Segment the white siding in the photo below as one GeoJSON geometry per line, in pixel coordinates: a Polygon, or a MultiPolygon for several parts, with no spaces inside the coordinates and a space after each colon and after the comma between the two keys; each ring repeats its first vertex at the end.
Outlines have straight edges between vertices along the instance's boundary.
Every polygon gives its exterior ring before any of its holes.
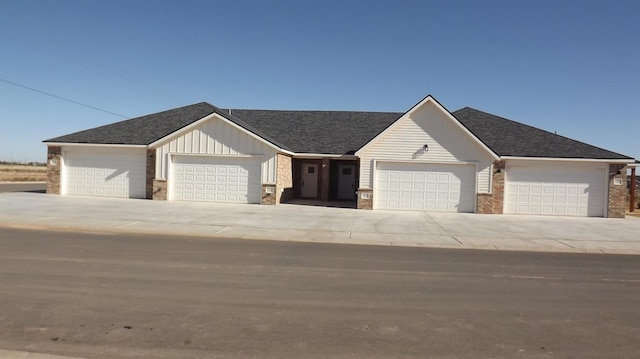
{"type": "Polygon", "coordinates": [[[239,155],[257,155],[262,156],[262,183],[276,183],[276,150],[263,142],[219,119],[214,117],[180,136],[168,140],[156,149],[156,178],[166,179],[168,175],[169,154],[190,154],[230,156],[239,155]]]}
{"type": "Polygon", "coordinates": [[[360,186],[364,188],[372,188],[372,175],[374,159],[382,161],[404,161],[452,163],[459,162],[475,163],[478,172],[477,181],[477,193],[489,193],[492,158],[487,151],[478,144],[467,134],[447,117],[435,104],[428,102],[411,113],[410,117],[402,119],[398,124],[369,147],[361,155],[360,186]],[[428,145],[428,152],[423,152],[424,144],[428,145]]]}

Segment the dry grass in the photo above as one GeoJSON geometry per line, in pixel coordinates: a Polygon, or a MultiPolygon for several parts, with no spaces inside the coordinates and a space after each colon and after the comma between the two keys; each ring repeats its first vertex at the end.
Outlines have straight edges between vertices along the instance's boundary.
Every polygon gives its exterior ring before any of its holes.
{"type": "Polygon", "coordinates": [[[46,166],[20,165],[13,164],[11,165],[4,164],[0,164],[0,182],[16,182],[39,181],[46,181],[46,166]]]}

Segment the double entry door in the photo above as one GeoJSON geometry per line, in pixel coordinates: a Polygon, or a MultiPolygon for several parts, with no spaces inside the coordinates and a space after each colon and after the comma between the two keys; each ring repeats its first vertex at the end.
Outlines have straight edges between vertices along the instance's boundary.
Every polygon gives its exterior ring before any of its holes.
{"type": "MultiPolygon", "coordinates": [[[[343,165],[341,164],[337,166],[337,199],[346,200],[353,200],[355,197],[355,171],[355,165],[343,165]]],[[[318,187],[319,165],[310,163],[302,163],[301,190],[301,198],[318,198],[318,187]]]]}

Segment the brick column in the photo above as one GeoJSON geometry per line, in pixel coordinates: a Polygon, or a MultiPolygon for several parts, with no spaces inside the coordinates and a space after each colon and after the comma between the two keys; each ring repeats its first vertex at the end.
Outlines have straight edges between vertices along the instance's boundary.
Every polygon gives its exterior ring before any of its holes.
{"type": "Polygon", "coordinates": [[[505,161],[495,161],[493,170],[492,179],[492,214],[503,214],[504,200],[504,189],[505,167],[506,169],[505,161]]]}
{"type": "Polygon", "coordinates": [[[150,197],[154,200],[167,200],[167,180],[161,179],[154,179],[153,182],[152,197],[150,197]]]}
{"type": "Polygon", "coordinates": [[[357,192],[357,209],[359,209],[372,210],[373,206],[373,190],[371,189],[365,189],[359,188],[357,192]]]}
{"type": "Polygon", "coordinates": [[[293,176],[292,157],[278,153],[277,158],[276,200],[276,204],[288,201],[294,197],[293,190],[293,176]]]}
{"type": "Polygon", "coordinates": [[[478,193],[477,196],[477,208],[476,212],[480,214],[492,214],[493,212],[493,194],[489,193],[478,193]]]}
{"type": "Polygon", "coordinates": [[[155,177],[155,167],[156,151],[153,149],[148,149],[146,152],[146,199],[153,199],[153,185],[155,177]]]}
{"type": "Polygon", "coordinates": [[[266,205],[275,205],[276,203],[277,196],[276,191],[276,187],[278,187],[274,184],[263,184],[262,187],[262,191],[261,204],[266,205]]]}
{"type": "Polygon", "coordinates": [[[622,164],[611,164],[609,167],[609,188],[607,217],[612,218],[624,218],[627,205],[627,201],[626,197],[627,195],[626,166],[622,164]]]}
{"type": "Polygon", "coordinates": [[[62,161],[61,150],[61,146],[49,146],[47,156],[47,173],[46,194],[61,194],[61,167],[62,161]]]}

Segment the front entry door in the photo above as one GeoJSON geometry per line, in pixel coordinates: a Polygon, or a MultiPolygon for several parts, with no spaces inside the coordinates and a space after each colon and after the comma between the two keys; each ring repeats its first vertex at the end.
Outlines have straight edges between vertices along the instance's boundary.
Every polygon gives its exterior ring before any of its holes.
{"type": "Polygon", "coordinates": [[[317,198],[318,172],[318,164],[306,164],[306,163],[302,165],[302,180],[301,197],[306,198],[317,198]]]}
{"type": "Polygon", "coordinates": [[[355,199],[355,165],[340,165],[338,168],[339,173],[338,176],[338,199],[351,200],[355,199]]]}

